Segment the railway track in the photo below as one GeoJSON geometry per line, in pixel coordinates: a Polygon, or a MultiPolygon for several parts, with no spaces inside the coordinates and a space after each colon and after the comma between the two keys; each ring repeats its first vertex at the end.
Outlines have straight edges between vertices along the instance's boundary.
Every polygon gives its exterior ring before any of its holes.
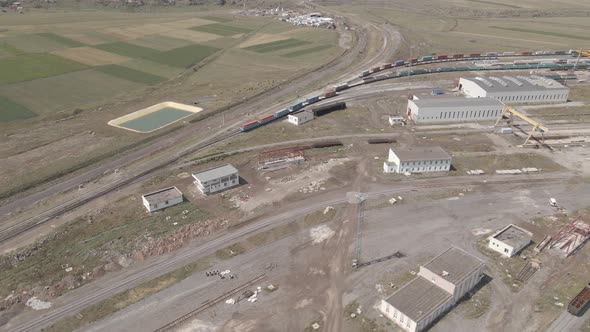
{"type": "Polygon", "coordinates": [[[202,312],[214,306],[220,302],[224,300],[245,289],[254,285],[260,281],[266,278],[266,274],[262,274],[245,283],[213,299],[205,301],[202,305],[193,310],[188,313],[161,327],[155,330],[155,332],[160,332],[169,331],[178,326],[202,312]]]}
{"type": "MultiPolygon", "coordinates": [[[[275,226],[285,223],[295,217],[303,215],[331,206],[348,202],[348,198],[344,194],[342,197],[318,202],[261,220],[249,222],[242,227],[218,237],[200,246],[191,248],[181,253],[177,253],[166,260],[158,262],[120,280],[105,285],[97,290],[82,295],[58,307],[51,308],[43,315],[32,316],[27,322],[16,326],[6,326],[11,331],[20,332],[37,330],[54,322],[67,315],[73,315],[85,308],[140,284],[158,277],[194,260],[211,253],[220,248],[227,246],[268,227],[275,226]]],[[[511,177],[505,180],[489,180],[484,184],[481,177],[477,179],[465,178],[446,178],[437,185],[433,185],[432,181],[416,182],[409,185],[363,193],[370,197],[379,197],[385,195],[398,194],[404,192],[435,188],[441,190],[474,185],[482,185],[525,184],[563,182],[563,177],[556,176],[549,177],[546,176],[526,179],[521,176],[519,181],[511,177]],[[453,179],[453,183],[445,183],[453,179]]]]}
{"type": "Polygon", "coordinates": [[[56,217],[65,213],[73,210],[99,197],[117,190],[125,186],[135,183],[144,177],[177,161],[191,154],[210,147],[216,144],[237,136],[240,132],[237,131],[215,138],[211,141],[187,148],[173,156],[172,158],[161,161],[157,159],[145,165],[141,169],[124,179],[116,182],[110,182],[93,189],[82,195],[71,199],[54,206],[35,216],[24,219],[0,230],[0,242],[7,241],[56,217]]]}

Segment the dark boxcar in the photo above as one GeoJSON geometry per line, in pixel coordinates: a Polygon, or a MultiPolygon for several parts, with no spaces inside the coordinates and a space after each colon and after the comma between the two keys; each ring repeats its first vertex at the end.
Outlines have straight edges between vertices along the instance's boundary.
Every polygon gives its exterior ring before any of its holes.
{"type": "Polygon", "coordinates": [[[336,103],[330,104],[322,106],[317,107],[312,109],[314,116],[318,117],[330,113],[334,111],[341,110],[346,108],[346,103],[344,102],[338,102],[336,103]]]}

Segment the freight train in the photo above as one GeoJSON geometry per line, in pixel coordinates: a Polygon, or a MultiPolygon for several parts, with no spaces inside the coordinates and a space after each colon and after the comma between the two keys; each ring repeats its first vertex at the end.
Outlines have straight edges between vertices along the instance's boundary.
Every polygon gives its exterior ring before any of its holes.
{"type": "Polygon", "coordinates": [[[320,95],[310,97],[289,106],[276,112],[248,122],[240,126],[240,131],[244,132],[252,130],[320,101],[336,96],[338,92],[357,86],[387,79],[392,79],[411,76],[443,72],[479,71],[484,70],[524,70],[537,69],[566,70],[574,68],[581,69],[590,69],[590,59],[586,58],[572,59],[550,59],[528,60],[515,60],[510,64],[503,64],[492,62],[500,57],[531,56],[564,55],[579,56],[578,52],[574,50],[569,51],[505,52],[495,52],[460,54],[449,55],[440,54],[411,59],[409,61],[401,60],[376,66],[364,71],[359,76],[362,80],[358,82],[350,81],[336,86],[320,95]],[[479,65],[451,67],[444,67],[425,69],[411,69],[406,71],[394,72],[386,74],[372,75],[384,70],[403,67],[413,64],[428,64],[468,60],[477,60],[490,61],[491,66],[483,66],[479,65]]]}

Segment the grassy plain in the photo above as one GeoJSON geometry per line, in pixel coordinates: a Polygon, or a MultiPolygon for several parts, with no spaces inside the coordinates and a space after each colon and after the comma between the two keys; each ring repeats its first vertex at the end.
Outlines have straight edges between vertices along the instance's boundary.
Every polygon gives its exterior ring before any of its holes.
{"type": "Polygon", "coordinates": [[[116,77],[130,81],[143,84],[150,85],[154,85],[166,79],[165,78],[137,70],[117,65],[108,65],[95,68],[97,70],[103,73],[116,77]]]}
{"type": "Polygon", "coordinates": [[[24,119],[31,118],[37,115],[25,107],[14,102],[9,99],[0,96],[0,122],[7,122],[24,119]]]}
{"type": "Polygon", "coordinates": [[[84,69],[86,66],[80,63],[69,60],[50,54],[34,54],[20,55],[8,58],[0,59],[0,71],[3,75],[0,75],[0,85],[3,84],[25,81],[46,77],[58,75],[65,73],[84,69]]]}
{"type": "Polygon", "coordinates": [[[222,36],[232,36],[238,34],[250,32],[252,30],[231,26],[218,23],[213,24],[198,26],[191,28],[193,30],[205,32],[214,34],[222,36]]]}
{"type": "Polygon", "coordinates": [[[303,45],[309,43],[309,42],[292,38],[289,39],[260,44],[247,47],[245,49],[253,51],[259,53],[267,53],[303,45]]]}

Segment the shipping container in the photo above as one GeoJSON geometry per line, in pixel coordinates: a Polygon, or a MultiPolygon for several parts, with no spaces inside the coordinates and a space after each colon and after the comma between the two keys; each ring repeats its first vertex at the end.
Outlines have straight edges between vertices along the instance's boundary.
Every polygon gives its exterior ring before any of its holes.
{"type": "Polygon", "coordinates": [[[442,90],[438,89],[432,89],[431,94],[432,95],[441,95],[445,93],[442,90]]]}
{"type": "Polygon", "coordinates": [[[517,54],[514,52],[504,52],[503,51],[502,56],[513,56],[517,54]]]}
{"type": "Polygon", "coordinates": [[[416,58],[411,58],[410,60],[409,58],[409,63],[413,64],[417,62],[419,60],[416,58]]]}
{"type": "Polygon", "coordinates": [[[480,53],[473,53],[469,54],[469,57],[480,57],[481,56],[480,53]]]}
{"type": "Polygon", "coordinates": [[[372,67],[370,70],[371,73],[374,73],[380,71],[380,67],[372,67]]]}
{"type": "Polygon", "coordinates": [[[262,124],[268,123],[269,122],[275,119],[275,118],[274,114],[270,114],[258,119],[258,121],[262,124]]]}
{"type": "Polygon", "coordinates": [[[364,71],[358,76],[362,78],[363,77],[365,77],[369,75],[370,73],[370,71],[366,70],[368,71],[364,71]]]}
{"type": "Polygon", "coordinates": [[[375,77],[370,76],[372,77],[367,77],[363,78],[363,82],[366,83],[374,82],[375,81],[375,77]]]}
{"type": "Polygon", "coordinates": [[[585,309],[590,301],[590,283],[588,283],[571,301],[568,305],[567,311],[571,314],[577,316],[583,314],[585,309]]]}
{"type": "Polygon", "coordinates": [[[489,52],[485,53],[485,56],[489,57],[493,57],[498,56],[498,53],[496,52],[489,52]]]}
{"type": "Polygon", "coordinates": [[[405,60],[398,60],[394,63],[394,67],[395,65],[396,67],[405,65],[405,60]]]}
{"type": "Polygon", "coordinates": [[[389,78],[389,76],[384,74],[380,75],[376,75],[375,78],[376,81],[384,80],[389,78]]]}
{"type": "Polygon", "coordinates": [[[435,56],[435,59],[438,60],[443,60],[448,58],[449,57],[445,54],[439,54],[435,56]]]}
{"type": "Polygon", "coordinates": [[[244,124],[240,127],[240,131],[244,132],[247,131],[248,131],[257,127],[261,125],[260,124],[258,120],[254,120],[244,124]]]}
{"type": "Polygon", "coordinates": [[[391,63],[386,63],[388,64],[383,64],[381,67],[382,70],[392,68],[393,66],[393,64],[391,63]]]}
{"type": "Polygon", "coordinates": [[[433,56],[423,56],[418,60],[421,61],[431,61],[433,58],[433,56]]]}
{"type": "Polygon", "coordinates": [[[520,53],[522,54],[520,55],[526,56],[530,56],[534,53],[531,51],[524,51],[520,53]]]}
{"type": "Polygon", "coordinates": [[[290,110],[287,108],[280,110],[274,113],[275,117],[278,118],[282,117],[290,113],[290,110]]]}
{"type": "Polygon", "coordinates": [[[536,55],[543,55],[543,51],[537,51],[532,54],[536,55]]]}
{"type": "Polygon", "coordinates": [[[346,83],[345,84],[341,84],[341,85],[334,86],[334,90],[338,92],[349,88],[351,87],[346,83]]]}
{"type": "Polygon", "coordinates": [[[310,104],[312,104],[318,101],[319,101],[319,96],[312,96],[314,97],[307,98],[305,102],[309,105],[310,104]]]}
{"type": "Polygon", "coordinates": [[[557,50],[552,54],[559,55],[565,55],[566,53],[566,51],[564,50],[557,50]]]}
{"type": "Polygon", "coordinates": [[[465,56],[462,54],[454,54],[453,57],[453,59],[457,59],[462,58],[465,56]]]}
{"type": "Polygon", "coordinates": [[[327,90],[329,91],[325,91],[323,95],[323,98],[330,98],[336,96],[336,90],[327,90]]]}
{"type": "Polygon", "coordinates": [[[303,107],[303,103],[301,102],[297,102],[299,103],[294,104],[290,106],[289,105],[289,110],[292,111],[296,111],[302,108],[303,107]]]}
{"type": "Polygon", "coordinates": [[[322,116],[332,112],[334,111],[341,110],[346,108],[346,103],[344,102],[336,102],[338,103],[334,103],[314,108],[312,108],[312,111],[316,117],[322,116]]]}

